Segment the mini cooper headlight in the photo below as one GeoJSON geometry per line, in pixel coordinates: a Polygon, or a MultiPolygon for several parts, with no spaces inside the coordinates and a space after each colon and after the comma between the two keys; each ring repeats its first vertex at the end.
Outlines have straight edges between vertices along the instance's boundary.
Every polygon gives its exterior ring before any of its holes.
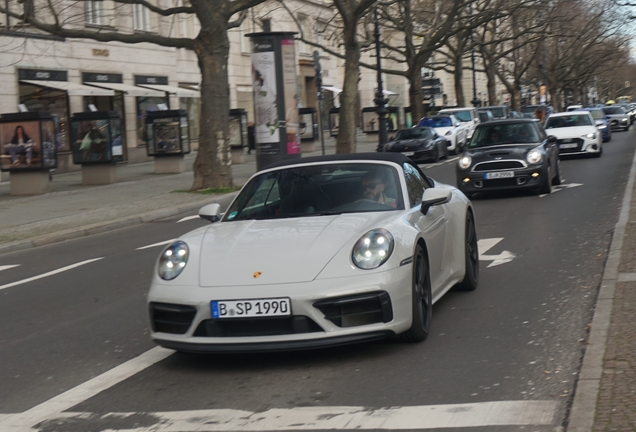
{"type": "Polygon", "coordinates": [[[160,278],[166,280],[171,280],[176,278],[182,271],[185,267],[188,259],[189,253],[188,247],[186,243],[182,241],[176,241],[168,246],[162,253],[159,258],[158,267],[158,273],[160,278]]]}
{"type": "Polygon", "coordinates": [[[386,229],[374,229],[364,234],[355,244],[352,251],[352,261],[358,268],[366,270],[374,269],[379,267],[386,262],[393,252],[394,246],[394,240],[391,234],[386,229]]]}
{"type": "Polygon", "coordinates": [[[458,161],[458,165],[460,169],[466,169],[470,167],[472,163],[472,159],[470,156],[466,155],[463,155],[458,161]]]}
{"type": "Polygon", "coordinates": [[[589,133],[591,134],[587,134],[582,137],[584,137],[590,139],[596,139],[596,134],[594,133],[589,133]]]}
{"type": "Polygon", "coordinates": [[[536,164],[541,162],[543,158],[542,154],[539,150],[535,149],[529,151],[526,157],[527,161],[531,164],[536,164]]]}

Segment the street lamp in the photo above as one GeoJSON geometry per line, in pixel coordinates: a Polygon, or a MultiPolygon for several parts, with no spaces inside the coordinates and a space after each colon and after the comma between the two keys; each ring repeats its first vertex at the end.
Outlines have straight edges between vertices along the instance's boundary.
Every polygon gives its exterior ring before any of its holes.
{"type": "Polygon", "coordinates": [[[380,35],[377,6],[374,11],[374,15],[375,27],[374,32],[376,49],[377,71],[377,87],[374,102],[376,105],[376,112],[378,116],[378,123],[379,129],[378,140],[378,144],[376,151],[380,152],[384,150],[384,146],[388,141],[387,122],[386,115],[388,111],[386,107],[388,100],[384,97],[383,90],[381,65],[380,35]]]}

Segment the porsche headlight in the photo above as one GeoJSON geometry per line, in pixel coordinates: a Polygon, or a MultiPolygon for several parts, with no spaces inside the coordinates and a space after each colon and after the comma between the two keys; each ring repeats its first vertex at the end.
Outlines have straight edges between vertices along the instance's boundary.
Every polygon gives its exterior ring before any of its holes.
{"type": "Polygon", "coordinates": [[[589,134],[583,135],[583,137],[590,139],[596,139],[596,135],[595,133],[591,133],[589,134]]]}
{"type": "Polygon", "coordinates": [[[386,262],[393,252],[394,246],[394,240],[392,236],[387,230],[381,229],[374,229],[364,234],[355,244],[352,251],[352,261],[358,268],[366,270],[374,269],[379,267],[386,262]]]}
{"type": "Polygon", "coordinates": [[[159,259],[158,266],[158,273],[160,278],[166,280],[171,280],[176,278],[182,271],[185,267],[189,256],[189,252],[187,244],[182,241],[176,241],[168,246],[162,253],[159,259]]]}
{"type": "Polygon", "coordinates": [[[534,149],[529,151],[526,157],[527,161],[531,164],[536,164],[541,162],[543,158],[543,157],[542,153],[538,150],[534,149]]]}
{"type": "Polygon", "coordinates": [[[472,163],[472,159],[470,156],[466,155],[463,155],[458,161],[458,165],[460,169],[466,169],[470,167],[472,163]]]}

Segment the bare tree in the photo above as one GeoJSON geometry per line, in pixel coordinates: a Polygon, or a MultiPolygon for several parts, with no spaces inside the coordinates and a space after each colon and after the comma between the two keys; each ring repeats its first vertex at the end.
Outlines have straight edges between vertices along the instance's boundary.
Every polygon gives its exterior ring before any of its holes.
{"type": "Polygon", "coordinates": [[[228,80],[227,65],[230,46],[227,33],[228,29],[239,26],[249,8],[264,2],[266,0],[190,0],[188,5],[171,7],[160,7],[146,0],[111,0],[116,6],[116,10],[123,10],[138,5],[161,17],[195,16],[200,23],[200,32],[193,38],[175,37],[162,33],[130,32],[107,29],[94,30],[83,27],[85,12],[83,1],[56,0],[21,0],[22,6],[21,10],[0,6],[0,12],[41,31],[66,38],[81,38],[107,42],[115,41],[132,44],[147,42],[163,46],[193,50],[197,56],[202,79],[201,86],[201,112],[199,148],[194,165],[194,178],[192,190],[216,187],[231,186],[233,182],[231,168],[228,119],[229,115],[228,80]],[[237,20],[230,20],[238,14],[237,20]]]}

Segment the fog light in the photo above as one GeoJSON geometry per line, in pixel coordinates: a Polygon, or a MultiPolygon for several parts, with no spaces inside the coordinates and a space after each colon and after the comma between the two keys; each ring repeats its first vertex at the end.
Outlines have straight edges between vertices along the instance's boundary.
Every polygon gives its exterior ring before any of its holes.
{"type": "Polygon", "coordinates": [[[530,175],[534,178],[538,177],[540,174],[536,172],[535,172],[530,175]]]}
{"type": "Polygon", "coordinates": [[[467,183],[470,182],[470,178],[464,178],[463,181],[463,183],[467,183]]]}

